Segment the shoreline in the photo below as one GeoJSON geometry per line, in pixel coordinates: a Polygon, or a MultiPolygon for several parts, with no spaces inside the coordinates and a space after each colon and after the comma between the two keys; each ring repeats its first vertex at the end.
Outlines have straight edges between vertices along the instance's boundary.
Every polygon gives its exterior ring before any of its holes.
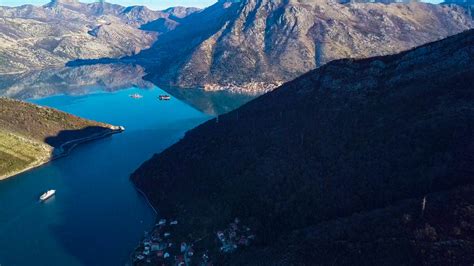
{"type": "MultiPolygon", "coordinates": [[[[149,206],[154,212],[156,217],[155,218],[155,222],[158,218],[158,212],[151,202],[147,196],[134,182],[130,180],[133,186],[136,190],[145,200],[149,206]]],[[[126,266],[134,265],[133,255],[135,251],[140,245],[137,245],[130,253],[128,257],[128,263],[126,263],[126,266]]],[[[144,237],[140,238],[143,239],[143,238],[144,237]]],[[[153,231],[153,228],[152,229],[153,231]]]]}
{"type": "Polygon", "coordinates": [[[157,216],[158,216],[158,212],[153,205],[145,193],[140,189],[138,187],[134,182],[131,182],[136,190],[144,197],[147,203],[155,213],[156,215],[157,216]]]}
{"type": "Polygon", "coordinates": [[[58,159],[68,156],[74,148],[81,144],[88,142],[105,138],[112,135],[121,133],[124,131],[119,127],[112,127],[108,128],[106,132],[97,133],[89,136],[73,140],[68,141],[64,143],[58,148],[61,151],[57,154],[52,154],[49,159],[45,160],[40,160],[40,161],[25,168],[21,170],[15,171],[11,173],[4,176],[0,176],[0,182],[17,176],[40,167],[44,166],[46,164],[58,159]],[[71,145],[68,147],[66,146],[71,145]]]}

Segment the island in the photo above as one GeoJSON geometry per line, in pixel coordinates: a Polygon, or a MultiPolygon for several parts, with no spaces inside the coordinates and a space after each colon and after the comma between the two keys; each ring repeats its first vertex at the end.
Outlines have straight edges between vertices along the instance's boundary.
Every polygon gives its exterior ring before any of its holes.
{"type": "Polygon", "coordinates": [[[78,144],[112,135],[113,134],[122,132],[125,128],[88,120],[50,108],[44,107],[29,103],[6,98],[0,98],[0,180],[6,179],[42,165],[50,161],[66,155],[78,144]]]}

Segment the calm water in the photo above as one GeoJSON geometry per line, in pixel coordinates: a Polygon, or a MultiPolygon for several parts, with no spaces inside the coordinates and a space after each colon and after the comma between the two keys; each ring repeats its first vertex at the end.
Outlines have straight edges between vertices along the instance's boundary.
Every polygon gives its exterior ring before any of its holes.
{"type": "Polygon", "coordinates": [[[159,88],[143,90],[134,88],[107,93],[103,92],[76,96],[56,96],[29,101],[52,107],[84,117],[126,127],[124,133],[80,146],[73,151],[70,156],[60,159],[40,168],[5,181],[0,181],[0,266],[21,265],[126,265],[128,256],[143,234],[153,223],[155,215],[129,181],[129,175],[142,163],[155,153],[163,150],[181,138],[185,132],[212,117],[175,98],[168,102],[157,101],[156,96],[163,93],[159,88]],[[57,189],[57,195],[46,203],[38,203],[39,194],[49,189],[57,189]],[[145,98],[135,100],[127,96],[133,93],[141,93],[145,98]]]}

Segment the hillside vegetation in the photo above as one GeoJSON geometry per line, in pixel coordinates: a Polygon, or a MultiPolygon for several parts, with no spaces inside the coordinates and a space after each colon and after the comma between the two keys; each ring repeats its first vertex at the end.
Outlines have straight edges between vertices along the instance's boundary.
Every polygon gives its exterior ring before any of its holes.
{"type": "Polygon", "coordinates": [[[116,127],[102,123],[95,122],[87,120],[56,110],[10,99],[4,98],[0,98],[0,179],[6,178],[10,176],[40,165],[52,159],[57,156],[63,155],[69,151],[65,148],[71,148],[71,146],[63,147],[66,144],[72,144],[80,139],[105,136],[113,133],[117,131],[116,127]]]}
{"type": "Polygon", "coordinates": [[[6,132],[0,130],[0,179],[7,176],[28,168],[38,166],[51,159],[52,149],[50,146],[6,132]]]}
{"type": "Polygon", "coordinates": [[[132,179],[164,216],[178,218],[184,235],[209,236],[207,246],[215,248],[215,232],[238,217],[256,231],[258,242],[252,249],[221,257],[221,264],[282,265],[322,264],[327,265],[353,264],[388,265],[467,265],[473,263],[474,230],[474,94],[474,30],[395,55],[358,60],[350,59],[335,61],[290,82],[234,111],[206,123],[191,131],[178,143],[145,163],[133,174],[132,179]]]}

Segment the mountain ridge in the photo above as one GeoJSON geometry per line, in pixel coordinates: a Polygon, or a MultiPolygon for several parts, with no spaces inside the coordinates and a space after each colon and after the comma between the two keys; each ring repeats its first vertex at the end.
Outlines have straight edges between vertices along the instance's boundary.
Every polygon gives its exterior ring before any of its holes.
{"type": "MultiPolygon", "coordinates": [[[[165,11],[154,11],[142,6],[125,7],[105,2],[97,2],[88,4],[77,1],[53,1],[43,6],[25,5],[17,7],[0,7],[0,74],[19,73],[35,69],[63,66],[69,61],[79,59],[117,58],[138,53],[142,50],[150,47],[160,33],[156,31],[152,32],[141,29],[143,25],[159,19],[164,19],[175,27],[179,24],[178,18],[174,16],[179,13],[184,16],[197,12],[197,9],[184,9],[180,7],[172,8],[165,11]],[[62,27],[57,27],[58,23],[62,27]]],[[[170,30],[166,25],[160,29],[164,31],[170,30]]]]}
{"type": "Polygon", "coordinates": [[[177,29],[161,36],[152,47],[134,56],[124,58],[144,65],[149,73],[147,78],[158,84],[170,84],[180,87],[200,87],[211,90],[233,87],[239,87],[249,90],[261,90],[257,84],[270,84],[268,90],[335,59],[351,57],[360,58],[395,53],[472,28],[474,23],[461,7],[435,5],[415,2],[404,4],[355,3],[341,4],[336,1],[281,1],[253,0],[251,1],[220,1],[214,5],[192,16],[185,18],[177,29]],[[181,48],[178,52],[174,49],[178,44],[181,48]]]}
{"type": "MultiPolygon", "coordinates": [[[[474,259],[470,253],[474,244],[471,227],[474,216],[474,198],[465,196],[473,193],[474,160],[472,143],[474,114],[473,99],[474,66],[473,61],[474,29],[395,55],[356,60],[344,59],[326,64],[231,112],[189,131],[181,141],[143,164],[132,176],[132,180],[148,197],[154,206],[166,217],[178,217],[183,235],[211,235],[237,217],[254,229],[258,240],[255,248],[245,249],[232,255],[217,255],[219,263],[258,265],[266,261],[271,265],[304,264],[315,260],[324,265],[333,265],[335,256],[346,266],[352,261],[390,264],[457,263],[474,259]],[[441,198],[423,218],[420,214],[423,197],[429,201],[441,198]],[[442,221],[436,218],[451,207],[464,209],[466,214],[452,213],[442,221]],[[453,240],[453,246],[436,247],[453,240]],[[454,233],[461,224],[467,225],[458,233],[454,233]],[[304,228],[310,230],[310,237],[305,237],[304,228]],[[394,217],[389,214],[394,209],[399,209],[394,217]],[[405,220],[399,227],[391,226],[405,220]],[[412,202],[405,206],[404,200],[412,202]]],[[[218,250],[212,237],[205,248],[218,250]]]]}

